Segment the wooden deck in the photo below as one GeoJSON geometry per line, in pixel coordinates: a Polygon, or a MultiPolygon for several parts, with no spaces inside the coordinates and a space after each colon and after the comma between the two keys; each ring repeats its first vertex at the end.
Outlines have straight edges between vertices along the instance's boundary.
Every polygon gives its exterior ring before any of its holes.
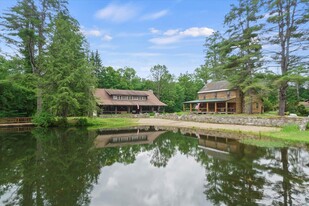
{"type": "Polygon", "coordinates": [[[18,117],[14,118],[0,118],[0,127],[19,127],[28,126],[32,126],[35,125],[31,122],[32,118],[28,117],[18,117]]]}

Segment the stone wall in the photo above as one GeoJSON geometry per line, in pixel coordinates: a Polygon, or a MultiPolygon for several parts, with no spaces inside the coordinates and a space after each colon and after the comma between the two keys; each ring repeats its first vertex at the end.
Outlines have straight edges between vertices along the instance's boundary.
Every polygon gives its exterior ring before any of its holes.
{"type": "Polygon", "coordinates": [[[186,115],[182,115],[180,116],[176,114],[158,114],[158,113],[154,115],[157,118],[186,121],[192,121],[210,123],[227,124],[250,125],[258,126],[281,127],[290,124],[295,124],[299,125],[301,130],[305,130],[306,126],[309,121],[309,118],[307,117],[302,118],[298,117],[276,117],[270,118],[251,116],[233,116],[205,115],[190,114],[186,115]]]}

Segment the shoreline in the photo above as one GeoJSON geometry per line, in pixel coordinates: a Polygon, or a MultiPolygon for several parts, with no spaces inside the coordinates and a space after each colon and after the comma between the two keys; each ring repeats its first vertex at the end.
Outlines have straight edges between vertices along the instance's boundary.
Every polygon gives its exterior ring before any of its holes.
{"type": "Polygon", "coordinates": [[[282,128],[274,127],[256,126],[229,124],[223,124],[205,123],[189,121],[173,120],[164,119],[150,118],[141,118],[137,120],[138,125],[157,126],[166,126],[171,127],[188,128],[207,129],[216,130],[214,129],[223,130],[250,132],[258,133],[261,132],[274,132],[282,130],[280,129],[282,128]]]}

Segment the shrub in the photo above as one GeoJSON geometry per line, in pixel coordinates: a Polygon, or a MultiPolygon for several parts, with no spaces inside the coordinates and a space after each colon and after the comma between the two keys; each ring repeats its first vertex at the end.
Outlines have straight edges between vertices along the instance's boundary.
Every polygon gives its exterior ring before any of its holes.
{"type": "Polygon", "coordinates": [[[55,123],[55,126],[62,127],[68,127],[69,125],[67,118],[63,117],[60,117],[60,119],[59,117],[55,123]]]}
{"type": "Polygon", "coordinates": [[[76,126],[80,126],[83,127],[88,125],[88,121],[87,118],[79,118],[76,123],[76,126]]]}
{"type": "Polygon", "coordinates": [[[32,121],[35,124],[42,127],[47,127],[52,126],[55,122],[55,118],[52,114],[45,112],[40,112],[42,113],[38,113],[33,116],[32,121]]]}
{"type": "Polygon", "coordinates": [[[306,109],[304,105],[300,105],[298,106],[297,107],[297,115],[302,116],[307,116],[308,115],[308,111],[306,109]]]}

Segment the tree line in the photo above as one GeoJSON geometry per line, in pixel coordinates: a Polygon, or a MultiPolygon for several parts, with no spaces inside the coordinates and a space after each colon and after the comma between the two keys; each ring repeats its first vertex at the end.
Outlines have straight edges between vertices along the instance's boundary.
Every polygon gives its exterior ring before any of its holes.
{"type": "Polygon", "coordinates": [[[90,115],[96,106],[93,94],[94,88],[130,89],[135,90],[153,90],[156,96],[163,102],[167,104],[166,111],[171,112],[182,111],[182,102],[197,99],[197,91],[210,81],[225,80],[230,81],[232,86],[240,89],[244,102],[253,95],[258,95],[263,99],[265,110],[278,110],[281,116],[287,111],[298,112],[305,109],[298,106],[299,101],[309,99],[308,82],[308,23],[308,0],[276,0],[268,1],[246,0],[239,0],[237,5],[232,5],[230,11],[225,17],[224,25],[226,30],[222,33],[216,32],[207,38],[204,45],[205,51],[205,63],[191,73],[187,72],[176,76],[171,73],[165,65],[154,65],[150,70],[149,77],[145,78],[139,77],[134,68],[126,67],[117,69],[110,66],[105,66],[98,51],[91,51],[85,38],[81,32],[79,22],[71,16],[67,8],[68,2],[64,0],[21,0],[1,16],[0,21],[1,28],[0,41],[15,50],[17,55],[8,55],[3,50],[0,59],[0,116],[4,117],[17,116],[29,116],[36,114],[46,113],[61,117],[90,115]],[[273,66],[281,71],[272,70],[273,66]]]}

